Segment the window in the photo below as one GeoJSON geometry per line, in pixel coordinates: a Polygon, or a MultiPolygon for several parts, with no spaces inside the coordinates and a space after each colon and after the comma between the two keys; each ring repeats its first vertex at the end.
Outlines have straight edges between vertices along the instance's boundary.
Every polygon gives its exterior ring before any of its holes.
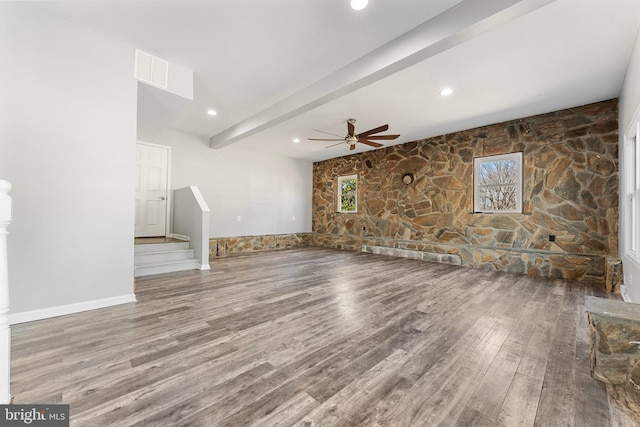
{"type": "Polygon", "coordinates": [[[625,139],[624,187],[624,191],[626,202],[624,208],[625,224],[627,229],[625,246],[627,255],[630,257],[640,261],[640,226],[638,216],[640,214],[639,210],[640,190],[640,149],[638,146],[638,136],[640,133],[640,118],[638,118],[630,133],[625,139]]]}
{"type": "Polygon", "coordinates": [[[357,212],[357,175],[352,175],[348,176],[343,176],[338,178],[338,212],[349,213],[353,213],[357,212]]]}
{"type": "Polygon", "coordinates": [[[474,158],[474,212],[522,212],[522,152],[477,158],[474,158]]]}

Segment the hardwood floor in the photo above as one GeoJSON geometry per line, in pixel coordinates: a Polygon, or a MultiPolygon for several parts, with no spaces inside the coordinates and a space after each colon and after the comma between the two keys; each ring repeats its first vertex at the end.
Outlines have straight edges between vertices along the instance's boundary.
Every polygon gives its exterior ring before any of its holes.
{"type": "Polygon", "coordinates": [[[136,279],[137,303],[12,326],[12,391],[16,403],[70,403],[72,426],[289,426],[395,426],[618,426],[637,425],[640,401],[636,393],[604,386],[589,376],[589,336],[584,304],[585,295],[606,295],[601,291],[581,284],[352,252],[313,248],[298,248],[215,259],[209,272],[189,271],[136,279]]]}

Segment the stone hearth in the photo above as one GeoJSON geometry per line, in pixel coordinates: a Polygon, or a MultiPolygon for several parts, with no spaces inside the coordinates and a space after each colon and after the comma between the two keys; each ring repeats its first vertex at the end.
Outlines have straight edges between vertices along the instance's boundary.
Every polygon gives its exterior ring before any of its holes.
{"type": "Polygon", "coordinates": [[[457,265],[461,265],[462,261],[459,255],[453,254],[447,254],[421,251],[398,248],[392,248],[380,246],[362,245],[362,251],[368,253],[407,258],[433,262],[457,265]]]}

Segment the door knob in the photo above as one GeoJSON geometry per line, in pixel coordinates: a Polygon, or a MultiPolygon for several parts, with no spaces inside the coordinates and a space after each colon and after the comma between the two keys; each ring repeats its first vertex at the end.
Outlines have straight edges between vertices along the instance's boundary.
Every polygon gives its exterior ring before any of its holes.
{"type": "Polygon", "coordinates": [[[165,200],[165,197],[163,196],[159,198],[162,200],[165,200]]]}

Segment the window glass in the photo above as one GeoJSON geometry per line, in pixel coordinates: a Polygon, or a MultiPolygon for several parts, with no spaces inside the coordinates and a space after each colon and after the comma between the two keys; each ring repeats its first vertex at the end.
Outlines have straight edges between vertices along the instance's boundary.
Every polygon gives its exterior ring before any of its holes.
{"type": "Polygon", "coordinates": [[[338,180],[338,189],[339,193],[338,198],[338,212],[357,212],[357,176],[354,175],[339,177],[338,180]]]}
{"type": "Polygon", "coordinates": [[[475,158],[474,163],[474,212],[522,212],[522,152],[503,155],[475,158]]]}

